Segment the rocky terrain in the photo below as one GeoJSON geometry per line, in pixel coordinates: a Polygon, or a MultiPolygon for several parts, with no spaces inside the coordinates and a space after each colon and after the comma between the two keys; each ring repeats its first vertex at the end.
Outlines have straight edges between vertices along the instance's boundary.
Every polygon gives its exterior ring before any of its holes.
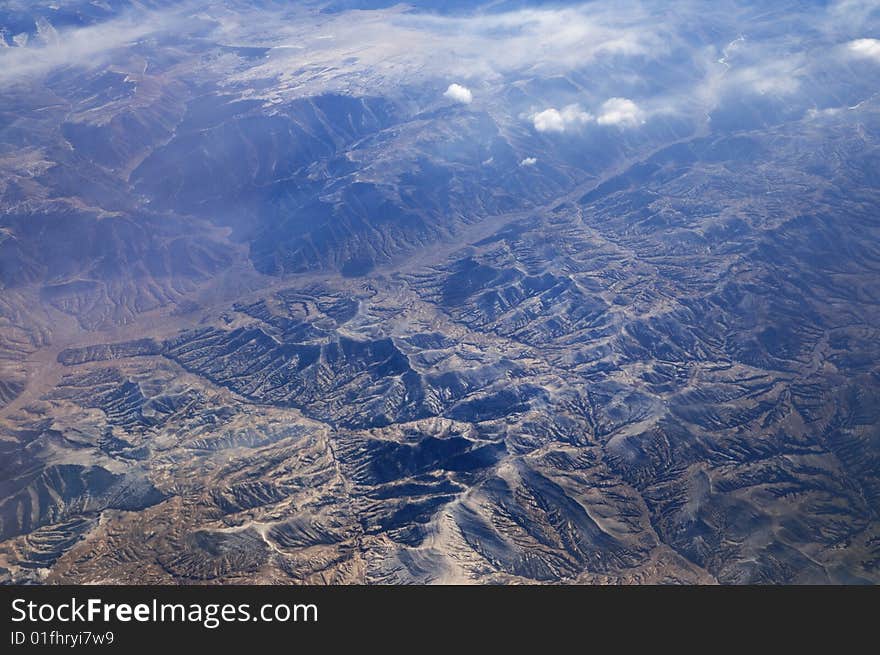
{"type": "MultiPolygon", "coordinates": [[[[30,2],[0,7],[0,57],[21,72],[0,75],[0,580],[9,583],[625,583],[879,583],[880,573],[880,55],[863,36],[880,25],[876,10],[851,16],[851,3],[792,2],[769,12],[750,2],[732,2],[693,23],[683,2],[681,24],[662,24],[652,57],[628,44],[630,24],[606,8],[500,2],[479,11],[437,3],[247,3],[88,3],[75,0],[57,8],[30,2]],[[497,42],[548,24],[543,65],[493,58],[497,42]],[[560,25],[577,19],[599,48],[573,64],[550,44],[570,38],[560,25]],[[457,57],[406,46],[454,28],[457,57]],[[474,48],[491,72],[466,78],[456,67],[474,48]],[[356,38],[345,30],[355,19],[379,36],[356,38]],[[468,80],[467,96],[446,85],[468,80]],[[801,53],[832,52],[805,64],[801,53]],[[782,19],[799,40],[779,34],[782,19]],[[112,42],[90,50],[95,34],[112,42]]],[[[629,15],[649,23],[665,13],[648,2],[629,15]]]]}

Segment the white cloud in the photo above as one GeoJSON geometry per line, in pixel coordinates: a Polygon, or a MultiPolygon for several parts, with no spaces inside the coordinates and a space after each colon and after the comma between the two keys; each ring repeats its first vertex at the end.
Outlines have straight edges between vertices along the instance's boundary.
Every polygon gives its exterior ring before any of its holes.
{"type": "Polygon", "coordinates": [[[624,127],[633,127],[644,123],[644,113],[631,99],[615,97],[605,101],[601,107],[601,112],[596,120],[599,125],[614,125],[624,127]]]}
{"type": "Polygon", "coordinates": [[[594,120],[594,116],[588,112],[584,111],[577,105],[570,105],[560,110],[553,108],[549,108],[533,115],[532,119],[534,127],[538,132],[553,132],[560,133],[572,129],[577,129],[594,120]]]}
{"type": "Polygon", "coordinates": [[[470,104],[473,99],[473,95],[470,89],[457,83],[449,84],[449,86],[443,96],[461,104],[470,104]]]}
{"type": "Polygon", "coordinates": [[[527,157],[520,162],[520,166],[525,167],[534,167],[537,163],[537,159],[533,157],[527,157]]]}
{"type": "Polygon", "coordinates": [[[551,108],[535,114],[533,117],[533,122],[535,129],[539,132],[564,132],[565,126],[561,114],[557,109],[551,108]]]}
{"type": "Polygon", "coordinates": [[[548,132],[561,133],[579,128],[591,122],[607,126],[633,127],[643,124],[645,120],[645,113],[636,103],[629,99],[620,97],[613,97],[602,103],[598,117],[584,110],[577,105],[570,105],[561,110],[550,108],[532,115],[533,125],[538,132],[548,132]]]}
{"type": "Polygon", "coordinates": [[[880,61],[880,39],[868,38],[862,38],[856,40],[850,41],[847,45],[848,50],[855,56],[874,59],[880,61]]]}

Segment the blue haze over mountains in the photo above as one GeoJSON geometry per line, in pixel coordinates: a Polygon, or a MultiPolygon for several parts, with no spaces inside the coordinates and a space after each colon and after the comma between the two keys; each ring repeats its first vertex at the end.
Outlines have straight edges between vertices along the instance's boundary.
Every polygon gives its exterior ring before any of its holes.
{"type": "Polygon", "coordinates": [[[484,2],[111,2],[6,0],[0,14],[0,581],[34,583],[810,583],[877,584],[880,576],[880,7],[877,2],[484,2]]]}

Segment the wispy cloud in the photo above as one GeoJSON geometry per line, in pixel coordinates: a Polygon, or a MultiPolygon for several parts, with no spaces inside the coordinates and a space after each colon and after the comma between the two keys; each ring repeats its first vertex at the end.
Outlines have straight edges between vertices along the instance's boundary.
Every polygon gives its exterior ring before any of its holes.
{"type": "Polygon", "coordinates": [[[449,66],[465,72],[481,71],[484,75],[526,68],[536,70],[566,70],[604,56],[632,56],[652,54],[665,50],[668,45],[668,34],[664,36],[665,26],[657,24],[652,28],[646,18],[648,14],[641,4],[629,2],[625,11],[616,10],[608,4],[597,3],[574,7],[529,9],[455,17],[407,13],[391,14],[384,30],[403,35],[415,33],[429,38],[428,46],[434,38],[442,39],[446,47],[432,52],[432,56],[449,66]],[[450,55],[447,62],[442,54],[445,49],[450,55]]]}
{"type": "Polygon", "coordinates": [[[657,114],[680,114],[700,119],[731,97],[754,94],[805,98],[838,62],[844,68],[853,57],[878,60],[878,39],[866,37],[880,26],[877,0],[835,0],[821,8],[768,10],[734,0],[721,0],[712,4],[681,0],[671,6],[658,0],[593,1],[585,4],[443,14],[421,12],[403,4],[384,9],[321,14],[305,3],[272,3],[258,8],[246,3],[210,3],[205,0],[192,0],[159,13],[143,11],[88,28],[42,29],[43,37],[32,38],[26,46],[0,49],[0,84],[33,78],[60,66],[91,66],[114,60],[118,52],[151,35],[173,31],[180,35],[197,25],[199,39],[192,51],[202,53],[209,42],[266,47],[269,55],[229,68],[199,59],[199,70],[220,77],[221,83],[272,103],[328,92],[381,95],[407,102],[430,104],[439,98],[419,96],[418,90],[450,84],[442,96],[456,103],[471,103],[478,88],[481,110],[527,123],[540,133],[589,133],[588,126],[634,128],[657,114]]]}
{"type": "Polygon", "coordinates": [[[634,0],[625,0],[623,4],[603,2],[564,7],[539,8],[446,15],[413,11],[401,4],[387,9],[339,13],[320,17],[320,32],[335,38],[319,40],[312,16],[278,18],[278,29],[260,37],[275,46],[271,57],[250,74],[276,78],[305,91],[320,84],[350,89],[372,89],[422,83],[427,77],[456,79],[457,83],[473,87],[473,82],[499,83],[512,74],[543,76],[562,75],[590,64],[660,56],[669,52],[676,38],[668,23],[660,19],[665,10],[634,0]],[[302,71],[309,71],[309,80],[302,82],[302,71]]]}
{"type": "Polygon", "coordinates": [[[108,61],[113,53],[155,33],[171,29],[179,29],[182,25],[179,15],[167,13],[141,13],[137,15],[129,15],[94,25],[56,31],[46,20],[36,21],[37,39],[19,39],[21,47],[0,48],[0,85],[7,85],[14,82],[36,78],[60,67],[69,66],[97,66],[108,61]]]}

